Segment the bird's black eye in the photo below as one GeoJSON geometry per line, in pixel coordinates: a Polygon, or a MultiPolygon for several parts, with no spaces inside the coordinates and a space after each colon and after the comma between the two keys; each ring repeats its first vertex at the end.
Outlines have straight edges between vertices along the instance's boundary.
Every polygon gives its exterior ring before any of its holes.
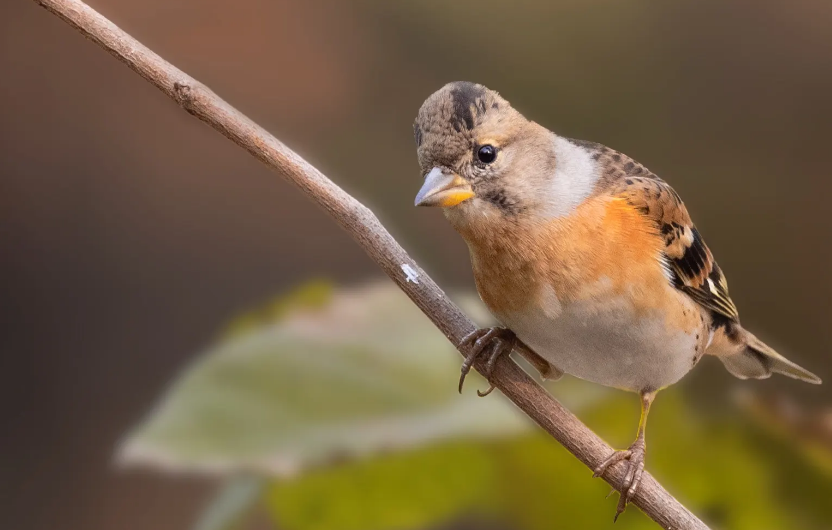
{"type": "Polygon", "coordinates": [[[479,161],[485,164],[491,164],[495,159],[497,154],[497,150],[491,145],[484,145],[479,148],[477,152],[477,157],[479,161]]]}

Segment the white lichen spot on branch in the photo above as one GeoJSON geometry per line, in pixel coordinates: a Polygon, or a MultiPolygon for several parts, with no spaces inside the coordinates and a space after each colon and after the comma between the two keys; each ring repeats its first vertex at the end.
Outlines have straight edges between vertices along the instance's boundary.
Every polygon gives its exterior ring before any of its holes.
{"type": "Polygon", "coordinates": [[[419,274],[408,264],[402,264],[401,267],[402,271],[405,273],[407,282],[411,282],[415,284],[419,284],[419,274]]]}

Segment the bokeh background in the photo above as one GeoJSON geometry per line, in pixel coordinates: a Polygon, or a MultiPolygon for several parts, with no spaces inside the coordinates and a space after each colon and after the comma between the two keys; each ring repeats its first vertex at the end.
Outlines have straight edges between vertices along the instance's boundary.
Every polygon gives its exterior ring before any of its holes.
{"type": "MultiPolygon", "coordinates": [[[[426,270],[448,289],[473,289],[465,246],[438,212],[413,209],[411,201],[420,184],[410,125],[421,102],[444,82],[462,79],[481,82],[499,91],[529,117],[567,136],[598,141],[626,152],[675,185],[727,275],[745,324],[794,360],[831,382],[832,300],[829,148],[832,130],[832,3],[824,0],[540,1],[234,0],[94,0],[91,5],[162,56],[207,85],[302,154],[344,188],[366,202],[426,270]]],[[[311,279],[324,278],[346,286],[379,277],[379,271],[351,240],[295,189],[237,147],[188,115],[128,69],[31,1],[0,2],[0,379],[0,528],[170,529],[190,526],[217,483],[214,479],[115,469],[111,461],[119,441],[147,412],[179,372],[237,315],[311,279]]],[[[770,409],[785,437],[805,436],[832,451],[832,386],[814,387],[779,378],[745,385],[773,403],[787,395],[788,406],[770,409]]],[[[741,423],[750,412],[731,399],[737,385],[716,361],[701,364],[681,385],[686,405],[705,417],[730,417],[741,423]]],[[[798,471],[794,483],[832,493],[829,478],[803,481],[798,471]]],[[[614,442],[627,445],[635,423],[614,442]]],[[[614,510],[600,495],[597,510],[614,510]]]]}

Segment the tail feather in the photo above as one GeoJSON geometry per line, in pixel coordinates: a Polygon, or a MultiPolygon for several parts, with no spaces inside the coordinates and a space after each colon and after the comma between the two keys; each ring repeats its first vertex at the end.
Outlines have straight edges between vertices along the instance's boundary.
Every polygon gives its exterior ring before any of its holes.
{"type": "Polygon", "coordinates": [[[737,353],[720,357],[727,370],[735,376],[741,379],[754,378],[759,379],[768,378],[773,373],[779,373],[808,383],[821,384],[821,379],[814,374],[803,368],[779,354],[773,349],[758,339],[748,331],[742,330],[746,346],[737,353]]]}

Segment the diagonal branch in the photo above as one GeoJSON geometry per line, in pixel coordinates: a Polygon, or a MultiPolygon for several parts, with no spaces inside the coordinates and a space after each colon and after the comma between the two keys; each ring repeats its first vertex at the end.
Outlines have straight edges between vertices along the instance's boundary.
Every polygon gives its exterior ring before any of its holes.
{"type": "MultiPolygon", "coordinates": [[[[372,212],[278,140],[200,83],[170,64],[79,0],[34,0],[40,5],[59,17],[120,60],[175,101],[188,112],[202,120],[275,170],[298,187],[331,215],[387,274],[455,345],[476,327],[411,258],[384,228],[372,212]]],[[[504,357],[496,366],[490,381],[513,402],[584,464],[593,469],[612,452],[611,448],[540,386],[515,363],[504,357]]],[[[709,528],[675,499],[651,476],[646,473],[632,502],[664,528],[676,530],[701,530],[709,528]]],[[[610,470],[605,480],[619,490],[624,479],[621,465],[610,470]]]]}

